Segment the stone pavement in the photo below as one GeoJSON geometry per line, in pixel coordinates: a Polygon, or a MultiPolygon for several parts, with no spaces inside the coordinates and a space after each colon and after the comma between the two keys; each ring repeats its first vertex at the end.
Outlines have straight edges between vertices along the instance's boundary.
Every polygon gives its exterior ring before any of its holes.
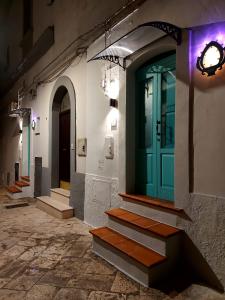
{"type": "Polygon", "coordinates": [[[118,271],[112,266],[96,256],[91,251],[91,237],[89,233],[89,227],[79,220],[75,218],[67,220],[58,220],[37,209],[33,200],[31,201],[29,206],[17,208],[9,209],[4,208],[3,204],[7,202],[13,202],[4,195],[4,191],[0,190],[0,300],[22,299],[33,300],[51,300],[49,299],[62,300],[70,299],[79,300],[99,300],[103,299],[110,300],[167,300],[171,299],[182,300],[219,300],[225,299],[225,296],[216,292],[206,287],[194,284],[179,293],[175,291],[166,294],[162,291],[152,288],[148,289],[141,286],[118,271]]]}

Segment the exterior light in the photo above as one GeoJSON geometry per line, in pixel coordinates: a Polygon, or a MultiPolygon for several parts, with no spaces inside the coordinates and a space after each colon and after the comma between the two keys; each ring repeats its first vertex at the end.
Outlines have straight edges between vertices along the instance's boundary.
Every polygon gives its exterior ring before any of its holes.
{"type": "Polygon", "coordinates": [[[116,108],[118,108],[118,101],[115,99],[110,98],[110,106],[116,108]]]}
{"type": "Polygon", "coordinates": [[[196,67],[201,71],[203,75],[207,74],[209,76],[215,75],[215,72],[222,69],[222,65],[223,65],[225,61],[225,57],[224,52],[225,48],[220,44],[216,41],[211,41],[210,43],[206,45],[206,46],[201,54],[201,56],[197,58],[197,62],[196,67]]]}
{"type": "Polygon", "coordinates": [[[35,130],[36,124],[35,120],[32,120],[32,130],[35,130]]]}
{"type": "Polygon", "coordinates": [[[116,79],[112,79],[114,80],[110,80],[110,81],[107,85],[107,89],[106,93],[109,98],[113,99],[117,99],[119,94],[119,81],[116,79]]]}

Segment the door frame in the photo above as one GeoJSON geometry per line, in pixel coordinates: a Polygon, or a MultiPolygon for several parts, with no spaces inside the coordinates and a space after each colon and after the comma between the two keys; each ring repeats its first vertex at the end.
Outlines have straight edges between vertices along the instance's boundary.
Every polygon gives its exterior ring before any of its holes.
{"type": "MultiPolygon", "coordinates": [[[[135,75],[137,70],[146,63],[158,56],[168,52],[177,50],[177,46],[174,41],[169,38],[170,37],[165,37],[154,43],[150,45],[132,57],[132,63],[128,67],[126,71],[125,85],[125,89],[123,92],[126,98],[126,102],[120,106],[121,122],[120,140],[121,144],[124,137],[126,137],[124,148],[123,147],[124,151],[120,155],[120,163],[123,167],[121,172],[120,170],[120,179],[119,190],[122,192],[131,193],[135,193],[135,166],[136,156],[135,152],[136,146],[136,135],[135,131],[136,127],[136,115],[135,111],[136,99],[135,75]]],[[[176,191],[176,181],[174,185],[176,191]]],[[[176,87],[176,96],[177,94],[177,85],[176,87]]],[[[175,124],[176,122],[176,114],[175,116],[175,124]]],[[[176,134],[176,126],[175,128],[175,136],[176,134]]],[[[177,55],[176,58],[177,61],[177,55]]],[[[176,154],[176,148],[175,151],[176,154]]]]}
{"type": "Polygon", "coordinates": [[[176,94],[175,131],[175,141],[176,139],[175,152],[176,157],[175,162],[174,205],[177,207],[182,208],[187,205],[187,199],[190,199],[191,188],[190,183],[193,177],[193,172],[190,160],[193,156],[192,152],[189,148],[193,145],[190,136],[193,124],[193,118],[190,114],[193,100],[193,87],[192,83],[193,69],[193,64],[191,52],[191,31],[182,28],[182,34],[183,40],[182,44],[178,46],[169,38],[165,37],[152,43],[143,49],[131,55],[129,63],[125,72],[121,70],[120,77],[121,82],[119,107],[120,119],[119,142],[120,147],[119,158],[119,193],[134,193],[135,179],[135,171],[132,163],[135,158],[135,154],[132,150],[135,146],[135,138],[134,134],[135,126],[135,104],[135,73],[138,68],[147,61],[156,56],[164,52],[176,50],[176,71],[177,75],[176,88],[176,94]]]}
{"type": "MultiPolygon", "coordinates": [[[[162,167],[161,154],[173,154],[173,163],[175,160],[175,142],[173,148],[161,148],[161,137],[159,141],[158,139],[156,131],[156,121],[159,120],[162,125],[161,114],[161,88],[162,90],[161,83],[162,74],[157,72],[157,68],[162,65],[165,68],[176,68],[176,55],[175,51],[169,51],[153,58],[138,68],[135,75],[136,83],[136,97],[135,101],[136,109],[136,145],[135,149],[136,155],[135,168],[135,180],[136,192],[141,193],[142,189],[142,194],[174,202],[174,186],[172,188],[162,185],[163,171],[162,167]],[[144,133],[143,123],[139,118],[143,119],[144,108],[143,105],[145,106],[143,97],[145,97],[143,91],[145,94],[144,86],[148,79],[152,79],[152,117],[150,126],[152,138],[150,142],[150,147],[143,146],[146,137],[142,135],[142,130],[144,133]],[[149,73],[149,68],[153,68],[152,72],[149,73]],[[148,76],[145,75],[148,70],[148,76]],[[147,177],[151,174],[151,178],[147,177]],[[151,166],[148,165],[150,161],[151,166]]],[[[176,104],[176,96],[175,94],[174,103],[174,107],[176,104]]],[[[173,165],[173,177],[174,175],[175,164],[173,165]]],[[[175,120],[175,109],[174,111],[174,122],[175,120]]],[[[175,135],[175,125],[174,127],[174,137],[175,135]]],[[[162,130],[161,125],[160,125],[160,131],[162,130]]],[[[163,170],[167,172],[167,169],[163,170]]]]}

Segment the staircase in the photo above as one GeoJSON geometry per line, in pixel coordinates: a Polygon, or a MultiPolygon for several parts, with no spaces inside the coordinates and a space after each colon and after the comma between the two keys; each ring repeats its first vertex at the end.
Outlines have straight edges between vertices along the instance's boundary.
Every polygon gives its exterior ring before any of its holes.
{"type": "Polygon", "coordinates": [[[116,208],[106,211],[108,218],[108,226],[95,229],[90,231],[93,236],[93,251],[132,278],[147,287],[160,281],[166,278],[174,268],[177,262],[179,255],[180,244],[182,231],[174,226],[176,222],[176,216],[183,211],[174,207],[172,203],[140,195],[120,194],[123,200],[123,208],[116,208]]]}
{"type": "Polygon", "coordinates": [[[7,189],[7,196],[11,199],[18,199],[27,197],[31,197],[32,195],[32,193],[30,183],[30,177],[28,176],[20,176],[21,180],[20,181],[16,181],[14,185],[9,186],[5,189],[7,189]]]}
{"type": "Polygon", "coordinates": [[[53,188],[55,189],[51,189],[51,194],[49,198],[49,196],[45,196],[37,197],[37,208],[38,208],[53,216],[57,218],[64,219],[70,218],[74,216],[74,209],[69,205],[70,197],[70,191],[60,188],[53,188]]]}

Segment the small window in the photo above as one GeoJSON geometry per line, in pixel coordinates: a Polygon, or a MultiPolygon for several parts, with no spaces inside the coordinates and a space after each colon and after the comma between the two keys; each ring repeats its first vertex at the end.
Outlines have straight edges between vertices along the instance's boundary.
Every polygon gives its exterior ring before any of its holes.
{"type": "Polygon", "coordinates": [[[23,0],[23,32],[25,36],[27,32],[32,29],[33,17],[33,5],[32,0],[23,0]]]}

